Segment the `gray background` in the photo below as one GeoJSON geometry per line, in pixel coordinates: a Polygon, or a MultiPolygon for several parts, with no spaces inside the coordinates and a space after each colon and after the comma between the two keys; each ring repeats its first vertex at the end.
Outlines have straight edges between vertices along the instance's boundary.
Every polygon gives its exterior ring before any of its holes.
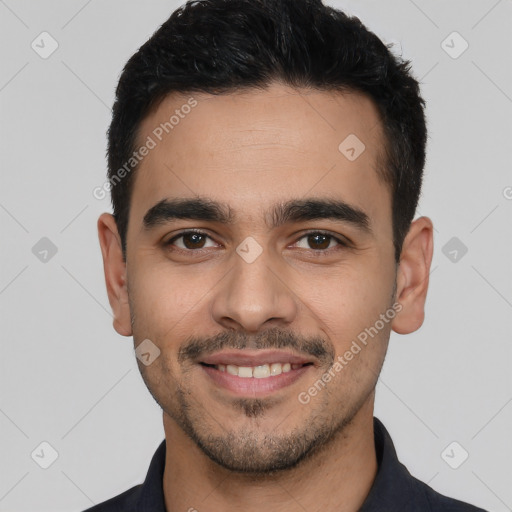
{"type": "MultiPolygon", "coordinates": [[[[117,80],[123,64],[181,2],[165,1],[88,0],[48,1],[0,0],[0,159],[1,163],[0,220],[2,229],[0,291],[2,330],[0,421],[0,511],[79,511],[143,481],[153,452],[163,438],[161,412],[146,389],[138,371],[131,338],[120,337],[113,329],[96,229],[98,214],[110,210],[109,198],[95,200],[91,191],[105,182],[105,136],[117,80]],[[58,43],[58,49],[45,60],[31,48],[32,41],[48,52],[52,41],[39,35],[46,30],[58,43]],[[47,470],[39,466],[52,452],[39,443],[47,441],[59,455],[47,470]],[[58,251],[45,253],[49,246],[48,238],[58,251]]],[[[439,491],[497,512],[512,510],[511,461],[512,385],[511,381],[512,245],[511,241],[512,181],[510,159],[512,104],[511,67],[512,2],[508,0],[462,1],[329,1],[355,15],[386,42],[400,42],[396,49],[411,61],[426,100],[430,136],[424,190],[418,213],[432,217],[435,227],[435,249],[425,323],[418,332],[407,336],[393,335],[377,392],[376,414],[389,429],[402,462],[418,477],[439,491]],[[457,31],[470,47],[455,59],[465,42],[452,32],[457,31]],[[457,469],[453,469],[462,459],[463,449],[470,455],[457,469]]]]}

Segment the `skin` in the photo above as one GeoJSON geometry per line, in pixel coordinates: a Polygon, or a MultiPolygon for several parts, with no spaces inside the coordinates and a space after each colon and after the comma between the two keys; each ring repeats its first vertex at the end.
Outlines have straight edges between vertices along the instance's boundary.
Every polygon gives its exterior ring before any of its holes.
{"type": "MultiPolygon", "coordinates": [[[[422,326],[433,247],[433,226],[429,217],[415,219],[405,239],[398,268],[394,259],[390,191],[375,169],[384,141],[377,109],[364,95],[296,89],[275,82],[266,89],[221,95],[193,94],[199,104],[144,158],[136,172],[129,220],[126,264],[122,257],[120,238],[112,214],[101,214],[98,225],[107,289],[117,333],[134,338],[135,347],[148,337],[162,352],[148,367],[137,361],[147,387],[162,408],[167,450],[163,486],[167,510],[244,511],[355,511],[363,504],[377,472],[373,427],[374,390],[386,352],[391,329],[405,335],[422,326]],[[223,333],[221,347],[277,347],[276,338],[311,357],[309,342],[316,342],[325,354],[298,381],[263,398],[237,397],[213,383],[201,366],[189,359],[178,361],[179,350],[188,347],[193,336],[204,350],[223,333]],[[366,233],[349,223],[324,219],[292,222],[270,230],[265,223],[265,212],[275,203],[306,197],[342,199],[368,213],[372,232],[366,233]],[[165,223],[148,232],[141,223],[146,211],[162,199],[196,196],[209,197],[230,206],[237,218],[233,226],[189,219],[165,223]],[[397,301],[402,310],[305,405],[296,398],[316,382],[348,350],[358,334],[374,324],[397,301]],[[163,244],[185,229],[198,228],[210,237],[202,240],[203,254],[194,256],[194,245],[182,238],[169,247],[163,244]],[[366,149],[355,161],[349,161],[337,148],[351,132],[364,142],[366,149]],[[250,265],[235,250],[249,236],[255,239],[263,251],[250,265]],[[316,243],[304,234],[312,230],[323,230],[351,240],[346,248],[330,238],[316,243]],[[190,251],[181,255],[172,247],[190,251]]],[[[169,95],[140,125],[140,143],[190,97],[169,95]]]]}

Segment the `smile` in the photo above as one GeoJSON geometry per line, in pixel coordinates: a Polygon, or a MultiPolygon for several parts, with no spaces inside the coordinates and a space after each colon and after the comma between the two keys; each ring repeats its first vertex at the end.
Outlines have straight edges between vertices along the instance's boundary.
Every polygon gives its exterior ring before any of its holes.
{"type": "Polygon", "coordinates": [[[212,367],[222,372],[226,372],[231,375],[237,376],[243,378],[254,378],[258,379],[272,377],[298,369],[308,365],[314,364],[310,362],[305,364],[295,363],[292,364],[288,363],[271,363],[255,366],[239,366],[232,364],[227,364],[209,365],[205,363],[201,364],[212,367]]]}
{"type": "Polygon", "coordinates": [[[202,358],[202,360],[197,361],[204,374],[208,377],[211,384],[237,396],[261,397],[290,386],[315,367],[314,358],[295,353],[276,350],[230,350],[216,353],[202,358]]]}

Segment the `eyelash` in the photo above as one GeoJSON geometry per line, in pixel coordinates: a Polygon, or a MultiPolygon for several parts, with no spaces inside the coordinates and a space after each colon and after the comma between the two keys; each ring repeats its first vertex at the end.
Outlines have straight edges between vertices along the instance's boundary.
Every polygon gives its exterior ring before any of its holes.
{"type": "MultiPolygon", "coordinates": [[[[327,249],[311,249],[311,250],[315,256],[320,256],[329,255],[334,250],[339,250],[340,247],[349,247],[349,243],[338,237],[328,232],[320,230],[313,230],[303,234],[303,235],[299,237],[295,243],[304,238],[311,235],[322,235],[338,242],[338,246],[327,249]]],[[[164,247],[171,247],[175,241],[189,234],[196,234],[212,239],[208,234],[202,231],[193,229],[184,231],[176,235],[164,243],[164,247]]],[[[209,249],[189,249],[173,248],[172,252],[180,252],[185,254],[198,253],[209,249]]]]}

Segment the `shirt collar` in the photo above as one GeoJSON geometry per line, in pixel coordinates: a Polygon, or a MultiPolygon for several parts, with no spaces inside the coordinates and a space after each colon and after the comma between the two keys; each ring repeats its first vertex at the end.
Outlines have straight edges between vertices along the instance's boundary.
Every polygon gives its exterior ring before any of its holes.
{"type": "MultiPolygon", "coordinates": [[[[407,510],[410,504],[423,505],[429,510],[427,499],[423,491],[415,484],[415,480],[410,474],[405,466],[399,462],[392,440],[388,432],[380,420],[374,416],[374,434],[378,471],[370,491],[359,512],[374,512],[384,510],[407,510]]],[[[166,441],[164,438],[154,454],[145,480],[140,490],[137,509],[142,512],[166,512],[163,491],[163,480],[166,452],[166,441]]]]}
{"type": "Polygon", "coordinates": [[[379,419],[374,416],[374,436],[378,470],[370,491],[359,512],[373,512],[389,510],[411,510],[411,503],[415,504],[415,510],[430,510],[430,506],[424,491],[421,487],[417,485],[417,481],[399,460],[391,437],[387,430],[379,419]]]}

